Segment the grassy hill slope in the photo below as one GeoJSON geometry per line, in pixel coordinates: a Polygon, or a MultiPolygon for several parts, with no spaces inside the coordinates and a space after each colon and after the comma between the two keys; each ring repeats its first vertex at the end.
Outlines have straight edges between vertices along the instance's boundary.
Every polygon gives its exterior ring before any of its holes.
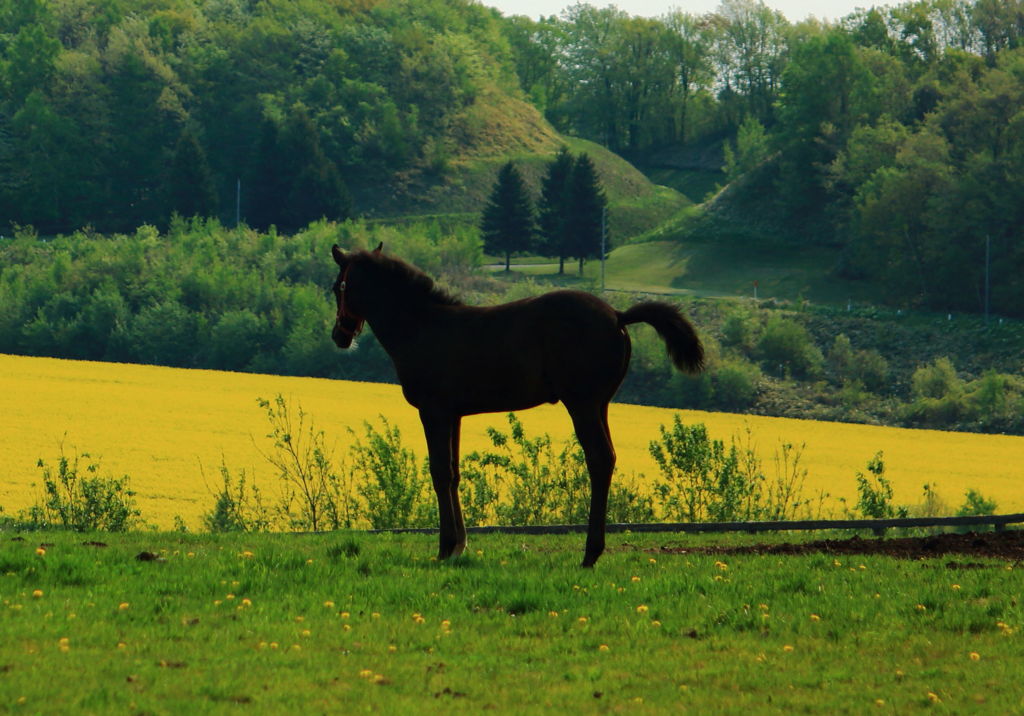
{"type": "Polygon", "coordinates": [[[565,137],[556,132],[533,105],[503,90],[492,88],[483,93],[460,114],[445,138],[444,156],[433,165],[397,174],[387,185],[351,183],[357,204],[371,217],[385,220],[439,217],[456,222],[476,223],[492,188],[499,168],[509,160],[514,161],[534,195],[539,196],[540,184],[548,163],[564,144],[574,153],[587,153],[594,161],[609,199],[610,231],[614,242],[621,242],[653,230],[691,202],[681,192],[654,183],[626,160],[598,144],[578,138],[565,137]]]}

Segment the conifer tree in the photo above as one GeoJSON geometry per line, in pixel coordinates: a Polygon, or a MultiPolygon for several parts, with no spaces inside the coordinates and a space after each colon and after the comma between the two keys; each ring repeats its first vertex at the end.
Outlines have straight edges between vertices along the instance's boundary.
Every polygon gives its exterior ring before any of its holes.
{"type": "Polygon", "coordinates": [[[595,167],[588,155],[584,153],[577,157],[573,165],[569,194],[569,199],[565,217],[568,248],[568,255],[578,258],[580,275],[587,258],[599,258],[601,254],[603,215],[608,202],[595,167]]]}
{"type": "Polygon", "coordinates": [[[484,243],[484,251],[505,255],[505,272],[510,271],[510,257],[512,253],[529,250],[534,240],[535,222],[533,205],[521,176],[511,160],[500,169],[488,203],[484,209],[481,222],[481,231],[484,243]]]}
{"type": "Polygon", "coordinates": [[[564,274],[564,264],[568,251],[566,218],[568,205],[570,181],[572,176],[574,161],[567,147],[563,146],[553,161],[548,164],[547,172],[542,180],[540,201],[538,206],[540,243],[539,252],[548,256],[557,256],[559,260],[559,274],[564,274]]]}
{"type": "Polygon", "coordinates": [[[218,214],[218,198],[211,170],[205,153],[191,128],[186,126],[182,131],[175,148],[168,176],[169,209],[185,217],[199,216],[204,217],[212,216],[218,214]]]}

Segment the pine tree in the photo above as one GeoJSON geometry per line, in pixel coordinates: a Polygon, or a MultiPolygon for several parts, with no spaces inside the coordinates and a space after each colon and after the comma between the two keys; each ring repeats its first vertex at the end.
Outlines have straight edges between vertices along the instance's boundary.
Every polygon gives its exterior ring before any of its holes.
{"type": "Polygon", "coordinates": [[[504,254],[506,272],[510,271],[510,255],[515,252],[528,250],[532,245],[535,229],[535,221],[532,203],[522,178],[511,160],[500,169],[488,203],[482,214],[481,231],[484,243],[484,250],[491,253],[504,254]]]}
{"type": "Polygon", "coordinates": [[[592,160],[584,152],[574,161],[569,192],[569,201],[565,217],[568,249],[567,254],[579,260],[579,271],[581,276],[585,260],[589,258],[597,258],[601,256],[602,235],[604,220],[604,212],[607,205],[606,197],[592,160]]]}
{"type": "Polygon", "coordinates": [[[200,216],[205,217],[216,215],[218,211],[218,198],[211,170],[205,153],[191,128],[186,126],[182,131],[175,148],[167,180],[169,209],[184,217],[200,216]]]}
{"type": "Polygon", "coordinates": [[[564,262],[568,252],[567,229],[565,221],[567,213],[570,183],[574,162],[567,148],[563,146],[553,161],[548,164],[547,172],[542,180],[540,201],[538,205],[540,242],[539,250],[543,255],[559,257],[559,274],[564,274],[564,262]]]}

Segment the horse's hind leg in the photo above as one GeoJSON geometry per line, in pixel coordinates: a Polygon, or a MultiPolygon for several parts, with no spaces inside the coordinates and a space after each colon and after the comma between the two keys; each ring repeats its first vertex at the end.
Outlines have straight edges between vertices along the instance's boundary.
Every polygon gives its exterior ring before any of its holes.
{"type": "Polygon", "coordinates": [[[567,404],[574,428],[585,454],[591,485],[591,503],[585,553],[582,566],[592,567],[605,549],[605,531],[608,496],[616,458],[607,423],[607,403],[599,404],[567,404]]]}
{"type": "Polygon", "coordinates": [[[420,415],[423,426],[428,449],[431,477],[438,504],[440,533],[438,559],[442,560],[460,552],[466,541],[463,533],[460,546],[459,527],[461,523],[461,508],[457,513],[453,503],[454,475],[453,470],[454,450],[453,427],[458,425],[450,417],[434,415],[421,411],[420,415]]]}

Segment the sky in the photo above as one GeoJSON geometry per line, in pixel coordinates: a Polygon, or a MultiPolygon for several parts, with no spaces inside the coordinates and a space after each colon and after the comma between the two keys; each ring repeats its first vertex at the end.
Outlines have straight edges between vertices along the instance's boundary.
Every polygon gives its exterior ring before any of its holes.
{"type": "MultiPolygon", "coordinates": [[[[766,0],[767,5],[781,12],[792,22],[798,22],[812,15],[820,19],[836,20],[845,16],[858,7],[891,4],[882,0],[819,0],[766,0]]],[[[678,8],[685,12],[700,14],[714,11],[719,6],[719,0],[588,0],[588,4],[600,7],[612,4],[631,15],[638,16],[655,17],[663,15],[673,8],[678,8]]],[[[481,0],[484,5],[495,7],[505,15],[526,15],[533,18],[560,14],[564,8],[574,4],[576,0],[481,0]]]]}

